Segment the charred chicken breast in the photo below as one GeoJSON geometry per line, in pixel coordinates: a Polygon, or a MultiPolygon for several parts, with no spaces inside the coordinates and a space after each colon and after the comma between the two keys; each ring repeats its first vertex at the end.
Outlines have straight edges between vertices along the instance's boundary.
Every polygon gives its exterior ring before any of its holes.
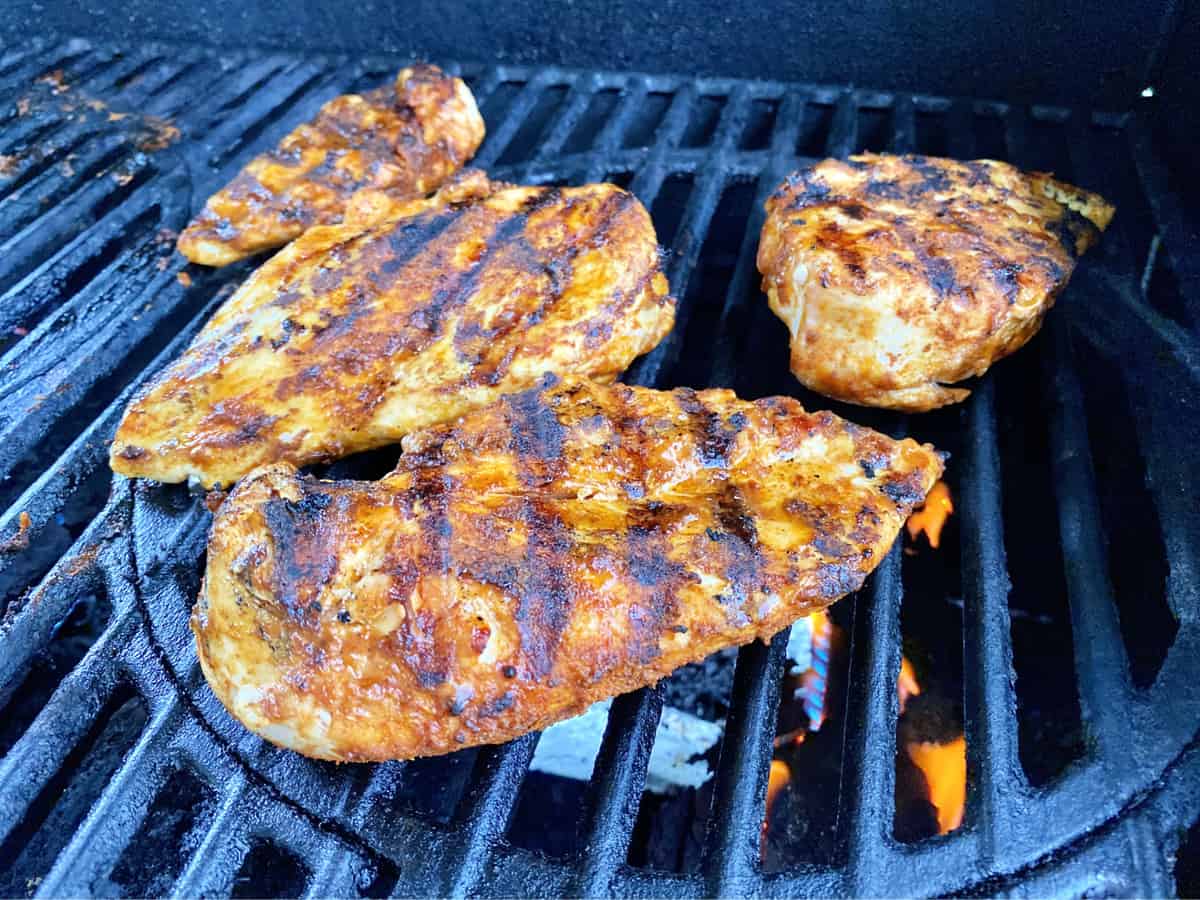
{"type": "Polygon", "coordinates": [[[312,225],[340,223],[351,194],[362,188],[385,189],[405,198],[423,196],[440,186],[472,157],[484,138],[484,124],[468,86],[431,65],[419,65],[403,69],[391,85],[360,94],[341,95],[326,103],[312,122],[300,125],[271,150],[253,159],[230,184],[213,195],[201,212],[180,235],[177,249],[192,262],[218,267],[288,243],[312,225]]]}
{"type": "Polygon", "coordinates": [[[398,467],[379,482],[317,481],[282,463],[265,467],[241,482],[221,506],[212,525],[205,581],[192,620],[203,670],[218,697],[252,732],[309,756],[344,761],[379,760],[442,754],[472,745],[505,741],[581,712],[596,700],[648,685],[718,649],[764,638],[857,588],[885,555],[910,511],[922,501],[943,470],[940,456],[930,446],[896,440],[779,397],[746,403],[726,390],[666,392],[548,376],[541,384],[446,424],[410,434],[398,467]]]}
{"type": "Polygon", "coordinates": [[[380,191],[359,196],[343,224],[312,228],[261,267],[217,312],[186,352],[130,402],[110,450],[116,472],[170,482],[196,478],[205,485],[229,484],[261,464],[281,460],[301,465],[392,443],[417,428],[443,422],[533,383],[547,370],[611,380],[636,357],[654,347],[672,327],[674,311],[649,214],[633,196],[610,183],[571,188],[520,187],[491,183],[480,173],[471,171],[431,198],[398,203],[380,191]]]}
{"type": "Polygon", "coordinates": [[[926,410],[963,400],[970,391],[948,386],[984,372],[997,360],[1019,349],[1038,331],[1043,317],[1067,282],[1078,257],[1096,241],[1115,211],[1100,196],[1058,181],[1043,173],[1025,173],[1005,163],[988,160],[964,162],[928,157],[863,154],[844,161],[828,159],[790,176],[769,200],[757,259],[771,308],[791,330],[791,370],[808,388],[846,402],[911,411],[926,410]]]}

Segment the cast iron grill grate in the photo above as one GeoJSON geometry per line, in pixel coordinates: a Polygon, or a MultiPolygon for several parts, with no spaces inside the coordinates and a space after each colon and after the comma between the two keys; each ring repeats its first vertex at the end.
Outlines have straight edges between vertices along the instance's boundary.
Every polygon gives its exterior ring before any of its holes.
{"type": "MultiPolygon", "coordinates": [[[[384,82],[401,60],[318,58],[146,46],[128,54],[74,42],[15,50],[0,58],[0,501],[0,701],[5,719],[0,767],[0,893],[57,896],[100,892],[198,894],[782,895],[990,893],[1013,890],[1162,894],[1172,891],[1169,855],[1200,794],[1200,636],[1196,555],[1200,525],[1189,465],[1198,434],[1200,255],[1187,241],[1197,215],[1166,190],[1167,178],[1138,116],[802,85],[509,67],[465,68],[490,130],[476,163],[511,181],[575,183],[606,178],[627,185],[654,212],[680,307],[676,331],[626,375],[640,384],[733,386],[746,395],[797,392],[812,409],[830,405],[799,390],[786,372],[783,336],[759,295],[753,259],[765,196],[801,158],[871,149],[1005,157],[1099,189],[1119,204],[1115,226],[1084,264],[1029,354],[1040,354],[1054,493],[1042,505],[1057,520],[1074,647],[1052,648],[1072,656],[1085,734],[1084,756],[1046,786],[1031,786],[1019,759],[1003,499],[1023,485],[1001,483],[996,392],[1005,386],[1005,364],[983,379],[960,415],[959,506],[962,539],[964,698],[969,780],[967,822],[948,836],[905,845],[892,838],[902,569],[897,548],[854,603],[853,651],[836,853],[825,863],[763,874],[758,848],[786,637],[740,651],[699,871],[679,875],[628,865],[629,846],[663,697],[649,689],[616,700],[579,820],[579,853],[554,860],[517,848],[504,838],[538,737],[459,755],[457,762],[334,767],[270,748],[233,723],[203,684],[185,622],[202,566],[207,511],[186,489],[110,479],[105,447],[129,393],[187,342],[251,264],[206,273],[171,254],[173,234],[211,191],[332,95],[384,82]],[[1129,568],[1105,502],[1123,489],[1146,499],[1167,577],[1144,611],[1158,617],[1157,657],[1132,677],[1130,639],[1142,612],[1125,597],[1129,568]],[[744,232],[723,284],[704,283],[708,234],[729,190],[744,232]],[[1104,359],[1125,399],[1104,431],[1088,408],[1109,411],[1092,368],[1104,359]],[[1117,430],[1132,450],[1126,467],[1098,466],[1117,430]],[[424,782],[424,800],[399,804],[399,785],[424,782]]],[[[855,421],[922,436],[922,421],[854,410],[855,421]]],[[[335,464],[339,475],[378,471],[378,457],[335,464]]]]}

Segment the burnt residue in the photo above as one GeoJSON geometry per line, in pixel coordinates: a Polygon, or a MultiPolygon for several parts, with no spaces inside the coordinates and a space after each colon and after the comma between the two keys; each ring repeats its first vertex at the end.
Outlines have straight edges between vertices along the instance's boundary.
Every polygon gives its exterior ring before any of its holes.
{"type": "Polygon", "coordinates": [[[689,426],[694,434],[699,458],[706,468],[727,468],[730,463],[730,455],[738,434],[745,425],[745,416],[739,413],[732,414],[728,421],[723,421],[719,414],[709,409],[696,391],[689,388],[680,388],[674,394],[678,406],[690,419],[689,426]]]}
{"type": "Polygon", "coordinates": [[[280,497],[272,497],[262,507],[263,521],[273,549],[273,582],[274,593],[290,618],[304,628],[315,629],[320,625],[321,609],[318,597],[337,572],[338,556],[336,551],[338,514],[346,512],[349,497],[337,497],[306,487],[300,501],[294,501],[280,497]]]}

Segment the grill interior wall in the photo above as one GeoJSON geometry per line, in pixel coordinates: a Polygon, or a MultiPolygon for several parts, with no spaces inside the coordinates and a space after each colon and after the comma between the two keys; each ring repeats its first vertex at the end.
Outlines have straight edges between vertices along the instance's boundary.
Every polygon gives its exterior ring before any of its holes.
{"type": "MultiPolygon", "coordinates": [[[[956,470],[962,549],[964,703],[970,808],[965,827],[946,837],[901,847],[892,836],[899,613],[906,586],[897,549],[855,601],[842,788],[835,815],[842,851],[823,863],[763,875],[758,843],[786,636],[740,651],[699,867],[684,876],[626,864],[663,691],[645,690],[616,702],[578,825],[584,856],[549,861],[504,841],[537,737],[440,761],[334,768],[270,748],[232,722],[202,682],[185,622],[197,585],[208,513],[183,488],[109,480],[106,443],[130,391],[181,349],[252,263],[210,273],[191,266],[185,287],[170,236],[210,192],[332,95],[384,82],[400,63],[145,46],[126,54],[77,42],[8,52],[0,60],[4,123],[0,199],[0,514],[0,697],[6,722],[0,772],[0,842],[29,861],[24,890],[51,895],[87,893],[106,883],[185,895],[300,889],[314,896],[357,892],[533,894],[937,893],[1000,889],[1012,879],[1159,894],[1170,890],[1170,870],[1154,851],[1198,777],[1197,519],[1184,450],[1198,445],[1196,296],[1177,275],[1193,213],[1175,202],[1139,116],[803,85],[510,67],[465,69],[490,131],[476,162],[504,179],[542,183],[617,179],[644,201],[668,250],[667,273],[681,303],[676,331],[626,375],[638,384],[731,386],[748,397],[783,392],[890,432],[926,437],[921,418],[843,408],[801,390],[786,370],[786,332],[762,302],[753,260],[765,196],[802,159],[863,149],[995,156],[1047,168],[1118,200],[1118,217],[1019,364],[1037,370],[1028,416],[1045,416],[1050,487],[1020,501],[1059,527],[1062,587],[1074,642],[1061,651],[1088,737],[1086,750],[1046,787],[1030,785],[1018,749],[1022,654],[1013,655],[1007,562],[1032,535],[1005,523],[1009,493],[1027,490],[1002,459],[1004,412],[1018,360],[1000,364],[962,409],[956,470]],[[1141,535],[1136,550],[1162,561],[1162,589],[1131,580],[1106,529],[1106,499],[1132,480],[1141,535]],[[1078,347],[1100,354],[1128,397],[1121,469],[1103,466],[1090,362],[1078,347]],[[1122,604],[1133,584],[1178,632],[1156,649],[1148,677],[1122,604]],[[88,797],[53,852],[32,853],[50,786],[88,797]],[[143,848],[179,846],[172,884],[130,880],[143,848]],[[145,708],[118,741],[96,738],[129,696],[145,708]],[[247,881],[261,856],[291,873],[277,885],[247,881]],[[91,633],[72,624],[89,598],[102,598],[105,612],[91,633]],[[191,814],[170,814],[181,777],[198,786],[191,814]],[[46,672],[38,708],[17,712],[32,673],[46,672]],[[110,754],[89,768],[79,761],[98,746],[110,754]],[[1128,829],[1110,823],[1137,812],[1128,829]]],[[[337,474],[380,474],[394,453],[335,464],[337,474]]]]}

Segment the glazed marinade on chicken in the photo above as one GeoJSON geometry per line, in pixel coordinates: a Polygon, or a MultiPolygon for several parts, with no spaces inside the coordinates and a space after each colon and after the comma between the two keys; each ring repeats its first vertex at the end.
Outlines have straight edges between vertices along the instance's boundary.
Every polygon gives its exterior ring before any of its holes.
{"type": "Polygon", "coordinates": [[[299,466],[393,443],[413,429],[448,421],[503,394],[531,385],[547,370],[611,380],[639,355],[654,347],[672,327],[674,311],[649,213],[631,194],[609,183],[570,188],[518,187],[490,182],[482,173],[469,171],[429,199],[397,203],[383,191],[356,196],[344,224],[312,228],[261,267],[216,313],[187,351],[132,400],[117,430],[110,457],[115,472],[170,482],[197,479],[206,486],[228,485],[257,466],[282,459],[299,466]]]}
{"type": "Polygon", "coordinates": [[[340,223],[351,195],[361,189],[386,189],[402,199],[422,196],[436,189],[473,157],[485,134],[484,122],[465,83],[430,65],[417,65],[401,70],[394,83],[365,93],[338,96],[324,105],[314,120],[297,127],[273,149],[254,158],[228,185],[216,193],[178,238],[178,250],[192,262],[220,267],[248,256],[286,244],[312,225],[340,223]]]}
{"type": "Polygon", "coordinates": [[[853,403],[919,412],[963,400],[970,392],[953,384],[986,371],[994,362],[1020,348],[1040,329],[1041,320],[1070,277],[1078,257],[1096,241],[1115,211],[1101,197],[1041,173],[1025,173],[1005,163],[988,160],[965,162],[928,157],[863,154],[844,161],[829,159],[791,175],[768,201],[757,262],[771,308],[787,325],[791,334],[791,370],[804,385],[829,397],[853,403]]]}
{"type": "Polygon", "coordinates": [[[779,396],[747,403],[726,390],[657,390],[549,377],[540,384],[444,425],[411,434],[397,468],[379,482],[317,481],[284,464],[265,466],[240,483],[220,507],[212,526],[205,579],[192,621],[204,673],[218,697],[248,728],[271,741],[313,757],[347,761],[402,759],[508,740],[584,711],[594,701],[642,687],[721,648],[763,639],[858,588],[887,552],[902,524],[942,473],[941,456],[927,445],[898,441],[779,396]]]}

